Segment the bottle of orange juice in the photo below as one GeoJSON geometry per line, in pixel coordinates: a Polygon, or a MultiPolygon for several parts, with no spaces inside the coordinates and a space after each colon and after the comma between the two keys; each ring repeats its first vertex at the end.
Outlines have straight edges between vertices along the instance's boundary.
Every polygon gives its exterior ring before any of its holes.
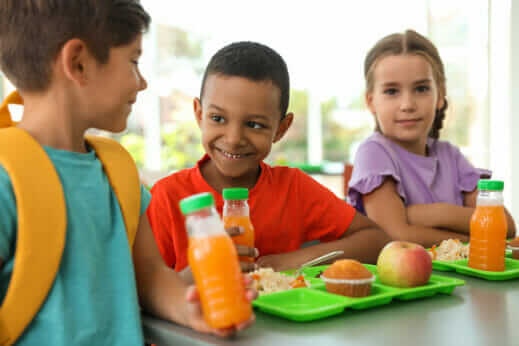
{"type": "Polygon", "coordinates": [[[227,328],[246,321],[250,318],[252,311],[251,304],[246,298],[242,275],[235,247],[231,239],[225,231],[219,216],[214,207],[214,197],[209,193],[201,193],[181,200],[180,205],[181,210],[186,217],[186,227],[189,234],[188,260],[200,297],[201,305],[204,318],[208,325],[214,328],[227,328]]]}
{"type": "MultiPolygon", "coordinates": [[[[247,246],[254,249],[255,240],[254,235],[254,229],[250,219],[250,216],[248,202],[248,189],[244,188],[225,188],[223,192],[224,205],[223,210],[223,220],[225,229],[238,226],[244,229],[244,233],[238,236],[232,237],[233,242],[236,244],[247,246]]],[[[247,262],[253,262],[256,260],[252,257],[240,256],[240,261],[247,262]]]]}
{"type": "Polygon", "coordinates": [[[468,266],[475,269],[499,272],[505,270],[505,255],[507,228],[507,221],[503,204],[503,192],[504,185],[503,181],[491,180],[480,180],[478,183],[479,192],[477,198],[477,205],[470,222],[470,242],[468,266]]]}

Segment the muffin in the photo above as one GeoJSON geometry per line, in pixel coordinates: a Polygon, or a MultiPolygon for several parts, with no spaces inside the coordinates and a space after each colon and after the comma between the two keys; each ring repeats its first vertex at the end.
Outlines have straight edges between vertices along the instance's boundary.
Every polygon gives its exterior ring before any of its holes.
{"type": "Polygon", "coordinates": [[[519,260],[519,237],[517,237],[508,242],[508,248],[512,250],[512,258],[518,260],[519,260]]]}
{"type": "Polygon", "coordinates": [[[337,294],[350,297],[364,297],[370,294],[372,284],[376,277],[359,262],[355,260],[343,259],[334,262],[330,267],[325,270],[321,276],[326,285],[326,290],[331,293],[337,294]]]}

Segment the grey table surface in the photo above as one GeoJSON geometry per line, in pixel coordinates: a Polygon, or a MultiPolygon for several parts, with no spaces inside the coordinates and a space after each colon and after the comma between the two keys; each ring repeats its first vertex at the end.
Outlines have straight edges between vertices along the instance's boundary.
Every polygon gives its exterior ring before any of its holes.
{"type": "Polygon", "coordinates": [[[256,324],[228,340],[209,335],[199,334],[185,327],[143,315],[143,328],[147,342],[159,345],[310,345],[314,346],[337,345],[432,345],[437,346],[460,345],[494,345],[498,346],[519,345],[519,279],[507,281],[489,281],[463,276],[453,273],[435,272],[435,274],[457,277],[467,281],[465,286],[457,287],[451,295],[441,295],[405,302],[396,301],[387,305],[366,310],[356,311],[347,309],[341,314],[313,322],[294,322],[261,312],[256,310],[256,324]]]}

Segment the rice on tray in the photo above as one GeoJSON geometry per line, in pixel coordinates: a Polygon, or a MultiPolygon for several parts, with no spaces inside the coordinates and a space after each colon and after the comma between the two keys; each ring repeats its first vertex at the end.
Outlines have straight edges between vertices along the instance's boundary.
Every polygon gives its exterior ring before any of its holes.
{"type": "Polygon", "coordinates": [[[465,245],[458,239],[449,239],[441,242],[440,246],[433,246],[429,251],[430,254],[433,260],[450,261],[464,259],[468,258],[469,252],[469,245],[465,245]]]}
{"type": "Polygon", "coordinates": [[[253,288],[256,289],[259,294],[267,294],[286,290],[291,289],[296,287],[300,287],[298,284],[298,278],[293,277],[285,275],[275,271],[271,268],[261,268],[250,273],[250,274],[253,279],[253,288]]]}

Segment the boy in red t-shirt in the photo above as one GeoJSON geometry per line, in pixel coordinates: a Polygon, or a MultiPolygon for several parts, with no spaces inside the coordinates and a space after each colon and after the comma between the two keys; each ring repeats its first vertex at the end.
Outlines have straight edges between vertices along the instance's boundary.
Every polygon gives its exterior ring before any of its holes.
{"type": "Polygon", "coordinates": [[[255,230],[255,249],[236,245],[239,255],[257,257],[256,263],[242,262],[242,269],[246,271],[259,266],[282,270],[294,268],[311,259],[335,250],[344,250],[344,258],[354,258],[367,263],[374,263],[382,247],[389,241],[389,237],[370,220],[299,169],[284,167],[272,167],[262,162],[270,152],[272,144],[280,140],[293,122],[293,113],[287,113],[289,98],[289,78],[286,65],[281,56],[270,48],[254,42],[237,42],[224,47],[213,56],[204,74],[200,96],[194,100],[194,114],[202,133],[202,141],[206,154],[194,168],[182,170],[159,181],[152,189],[152,198],[147,214],[161,253],[167,265],[181,272],[187,265],[187,235],[184,225],[184,219],[179,209],[179,201],[183,198],[200,192],[211,192],[215,198],[217,210],[221,213],[223,205],[222,189],[232,187],[244,187],[249,189],[250,216],[255,230]],[[301,248],[302,243],[320,239],[320,244],[301,248]]]}

